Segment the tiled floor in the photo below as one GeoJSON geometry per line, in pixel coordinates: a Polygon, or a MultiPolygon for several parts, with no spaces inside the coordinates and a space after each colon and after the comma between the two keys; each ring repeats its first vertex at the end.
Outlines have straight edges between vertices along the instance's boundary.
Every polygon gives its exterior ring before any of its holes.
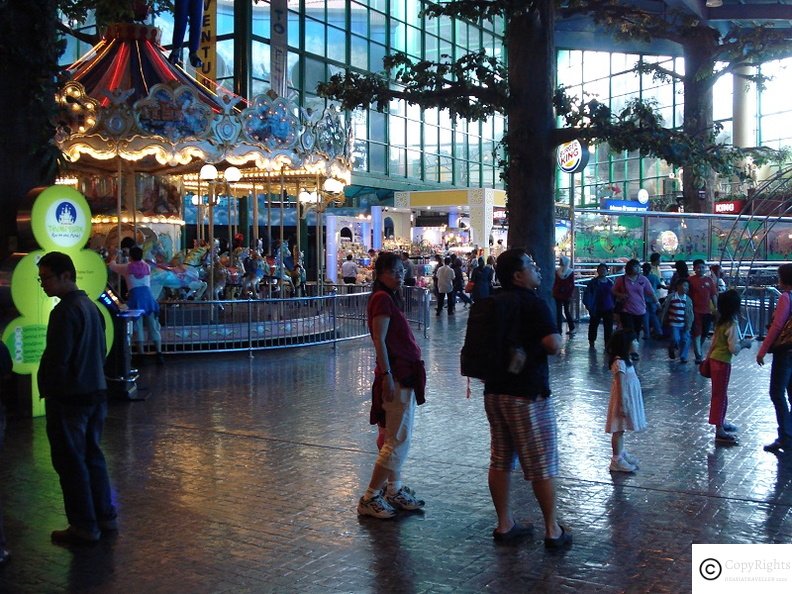
{"type": "MultiPolygon", "coordinates": [[[[373,358],[369,341],[276,352],[169,359],[166,367],[145,366],[143,383],[151,387],[148,401],[112,404],[104,441],[121,515],[120,535],[89,549],[70,549],[50,544],[49,531],[66,526],[58,483],[50,464],[43,419],[11,422],[0,471],[8,536],[14,559],[0,571],[0,592],[143,592],[147,594],[181,592],[420,592],[629,591],[678,592],[691,590],[691,543],[792,542],[792,461],[762,451],[761,445],[774,439],[774,416],[767,394],[769,367],[758,368],[748,352],[737,357],[732,375],[730,419],[742,427],[742,446],[716,449],[707,419],[710,386],[693,367],[671,363],[659,342],[644,345],[640,370],[650,428],[646,433],[627,436],[629,448],[643,460],[635,476],[613,476],[608,472],[609,438],[603,430],[610,380],[601,349],[589,350],[584,328],[552,362],[551,375],[560,428],[561,474],[558,483],[560,517],[574,532],[575,544],[566,554],[547,554],[538,535],[516,547],[495,547],[490,536],[495,519],[487,487],[488,431],[479,388],[474,385],[472,399],[465,399],[466,380],[458,374],[458,355],[467,314],[461,309],[455,319],[439,318],[428,339],[420,339],[429,371],[428,403],[419,409],[413,446],[404,476],[427,502],[426,511],[386,522],[356,517],[355,506],[375,459],[375,432],[368,424],[369,388],[373,358]]],[[[540,520],[529,485],[515,479],[512,494],[521,518],[540,520]]]]}

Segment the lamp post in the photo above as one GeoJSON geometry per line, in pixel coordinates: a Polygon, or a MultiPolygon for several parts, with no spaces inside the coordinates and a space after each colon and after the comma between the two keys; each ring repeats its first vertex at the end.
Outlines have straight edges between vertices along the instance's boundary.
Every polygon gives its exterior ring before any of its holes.
{"type": "Polygon", "coordinates": [[[218,174],[217,168],[211,164],[206,164],[201,168],[199,176],[200,180],[207,181],[209,188],[208,208],[209,224],[209,282],[210,300],[214,300],[216,296],[214,290],[214,207],[216,198],[215,193],[216,188],[215,185],[218,174]]]}
{"type": "Polygon", "coordinates": [[[318,295],[322,296],[324,283],[323,214],[331,204],[342,205],[345,199],[343,192],[344,184],[335,178],[327,178],[320,189],[317,175],[317,188],[312,192],[303,189],[298,196],[298,201],[303,207],[303,217],[311,210],[316,211],[317,279],[318,295]]]}

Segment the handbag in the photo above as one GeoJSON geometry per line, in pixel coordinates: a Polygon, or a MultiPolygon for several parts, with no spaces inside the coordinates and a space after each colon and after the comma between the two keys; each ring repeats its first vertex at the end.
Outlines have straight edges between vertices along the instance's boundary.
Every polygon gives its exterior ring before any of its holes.
{"type": "MultiPolygon", "coordinates": [[[[790,313],[784,325],[769,350],[770,353],[782,352],[792,348],[792,300],[790,306],[790,313]]],[[[792,296],[788,294],[791,299],[792,296]]]]}
{"type": "Polygon", "coordinates": [[[711,378],[711,371],[710,360],[709,356],[705,358],[699,366],[699,371],[702,376],[706,378],[711,378]]]}
{"type": "Polygon", "coordinates": [[[474,281],[470,280],[468,280],[464,288],[464,292],[467,293],[472,293],[473,289],[474,289],[475,285],[474,281]]]}

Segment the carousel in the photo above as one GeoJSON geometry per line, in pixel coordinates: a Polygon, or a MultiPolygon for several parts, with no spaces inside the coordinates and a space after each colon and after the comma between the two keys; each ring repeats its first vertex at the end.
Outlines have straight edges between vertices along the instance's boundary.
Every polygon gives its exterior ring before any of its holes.
{"type": "Polygon", "coordinates": [[[114,254],[126,237],[143,246],[146,258],[156,263],[152,273],[152,287],[181,288],[190,299],[214,298],[215,266],[219,265],[215,236],[215,211],[225,215],[231,229],[231,207],[222,208],[222,199],[245,197],[253,204],[253,245],[257,245],[260,221],[266,223],[268,238],[275,237],[280,226],[280,248],[276,257],[282,269],[288,257],[299,264],[302,245],[287,249],[283,231],[285,203],[292,199],[300,220],[312,215],[317,226],[317,278],[321,287],[323,269],[322,218],[327,207],[343,203],[343,189],[351,180],[351,126],[334,106],[316,110],[301,108],[293,99],[268,92],[247,100],[219,86],[210,88],[168,61],[160,44],[160,31],[154,27],[127,23],[110,26],[100,42],[69,68],[70,78],[56,94],[61,109],[55,141],[66,161],[59,182],[73,186],[86,196],[92,212],[92,250],[114,254]],[[199,241],[188,249],[183,238],[186,203],[198,207],[199,241]]]}

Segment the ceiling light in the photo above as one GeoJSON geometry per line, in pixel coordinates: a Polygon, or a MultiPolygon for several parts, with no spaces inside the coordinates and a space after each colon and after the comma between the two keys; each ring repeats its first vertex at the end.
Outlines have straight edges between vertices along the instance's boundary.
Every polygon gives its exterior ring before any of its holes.
{"type": "Polygon", "coordinates": [[[706,0],[706,7],[710,8],[721,7],[723,4],[723,0],[706,0]]]}

